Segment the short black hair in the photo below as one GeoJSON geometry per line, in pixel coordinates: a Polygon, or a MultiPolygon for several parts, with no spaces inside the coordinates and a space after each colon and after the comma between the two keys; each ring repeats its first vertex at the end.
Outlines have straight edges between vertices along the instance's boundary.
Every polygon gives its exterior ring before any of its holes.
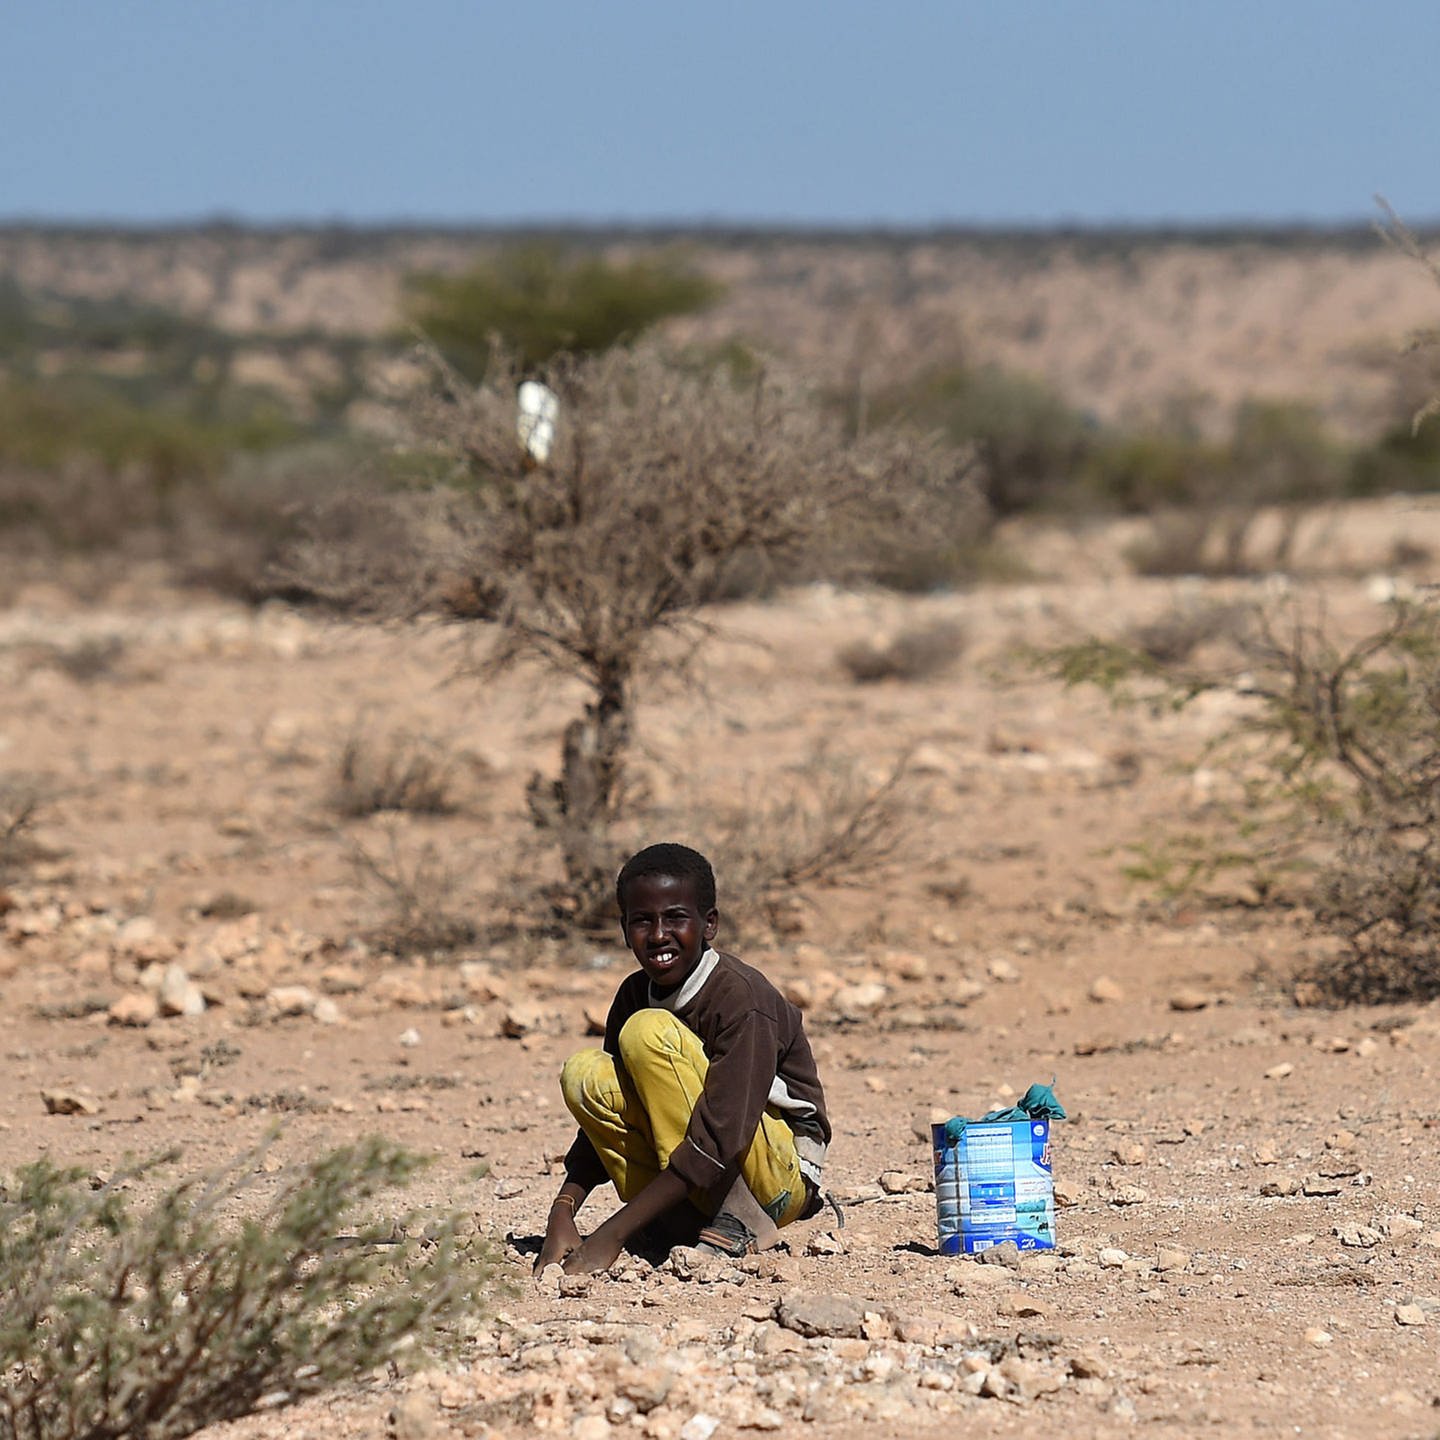
{"type": "Polygon", "coordinates": [[[616,899],[622,920],[625,915],[626,891],[632,881],[643,876],[660,875],[688,879],[693,882],[696,904],[702,915],[716,908],[716,883],[712,866],[705,856],[687,846],[674,843],[658,843],[640,850],[627,861],[620,871],[616,881],[616,899]]]}

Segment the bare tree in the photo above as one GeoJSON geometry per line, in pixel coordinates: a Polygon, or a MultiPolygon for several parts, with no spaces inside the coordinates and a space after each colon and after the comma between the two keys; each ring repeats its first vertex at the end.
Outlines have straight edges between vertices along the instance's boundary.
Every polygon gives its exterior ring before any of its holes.
{"type": "Polygon", "coordinates": [[[528,792],[532,819],[559,847],[579,918],[608,917],[614,860],[606,840],[621,801],[638,677],[660,635],[696,626],[696,612],[739,558],[763,557],[778,567],[800,567],[817,546],[856,557],[877,527],[891,534],[932,533],[941,507],[955,525],[974,525],[982,510],[960,464],[920,438],[883,434],[857,442],[795,382],[765,375],[742,382],[727,371],[686,368],[650,347],[554,361],[538,376],[559,398],[558,427],[543,465],[516,438],[517,365],[498,357],[477,389],[436,364],[444,383],[415,412],[416,429],[427,446],[451,458],[467,502],[451,505],[446,560],[452,613],[486,618],[497,626],[486,664],[494,669],[528,657],[583,681],[589,693],[583,712],[566,727],[558,776],[534,776],[528,792]]]}

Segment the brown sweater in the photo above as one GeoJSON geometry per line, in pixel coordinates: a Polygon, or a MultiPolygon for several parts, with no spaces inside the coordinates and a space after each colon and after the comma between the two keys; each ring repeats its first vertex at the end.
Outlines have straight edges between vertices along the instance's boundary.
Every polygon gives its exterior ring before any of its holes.
{"type": "MultiPolygon", "coordinates": [[[[704,1088],[692,1114],[685,1141],[672,1154],[669,1165],[690,1187],[705,1190],[719,1183],[747,1151],[765,1109],[785,1120],[794,1134],[803,1174],[818,1188],[825,1151],[831,1136],[823,1092],[800,1013],[760,972],[728,954],[707,950],[687,981],[670,991],[652,989],[643,971],[635,971],[621,983],[608,1014],[603,1047],[617,1058],[620,1029],[633,1014],[645,1008],[665,1008],[698,1036],[710,1064],[704,1088]]],[[[592,1189],[609,1178],[591,1143],[581,1130],[565,1158],[567,1177],[592,1189]]]]}

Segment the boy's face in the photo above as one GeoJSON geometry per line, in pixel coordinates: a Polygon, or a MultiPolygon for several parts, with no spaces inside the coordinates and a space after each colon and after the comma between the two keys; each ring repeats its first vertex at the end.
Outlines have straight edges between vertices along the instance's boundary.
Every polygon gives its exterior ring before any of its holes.
{"type": "Polygon", "coordinates": [[[621,931],[639,964],[654,985],[666,990],[682,983],[693,971],[718,928],[718,913],[714,908],[702,915],[698,907],[693,879],[657,874],[636,877],[627,885],[621,931]]]}

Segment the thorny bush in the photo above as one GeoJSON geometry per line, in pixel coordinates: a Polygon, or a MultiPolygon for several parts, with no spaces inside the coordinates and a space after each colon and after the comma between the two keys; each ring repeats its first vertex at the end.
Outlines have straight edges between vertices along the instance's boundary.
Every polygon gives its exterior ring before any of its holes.
{"type": "MultiPolygon", "coordinates": [[[[1208,844],[1183,841],[1185,881],[1194,882],[1235,864],[1272,877],[1288,860],[1313,877],[1306,896],[1319,921],[1344,940],[1344,954],[1301,975],[1302,992],[1345,1004],[1440,996],[1440,599],[1392,600],[1379,627],[1345,641],[1321,604],[1292,599],[1278,611],[1258,610],[1251,628],[1238,633],[1233,667],[1172,662],[1124,643],[1093,640],[1051,653],[1048,664],[1066,681],[1094,683],[1122,695],[1137,681],[1148,682],[1151,696],[1179,706],[1206,692],[1226,691],[1244,698],[1244,708],[1220,741],[1243,781],[1243,802],[1232,814],[1228,839],[1208,844]]],[[[1275,893],[1267,880],[1257,887],[1262,900],[1275,893]]],[[[1150,879],[1160,875],[1151,855],[1150,879]]]]}
{"type": "MultiPolygon", "coordinates": [[[[484,1288],[489,1261],[462,1252],[454,1218],[429,1227],[425,1246],[393,1244],[394,1222],[367,1223],[347,1237],[338,1232],[357,1208],[413,1176],[419,1160],[386,1142],[375,1139],[332,1151],[290,1173],[264,1207],[229,1218],[254,1180],[255,1152],[230,1168],[165,1189],[146,1208],[132,1207],[126,1191],[147,1184],[168,1155],[97,1186],[82,1174],[40,1161],[15,1171],[0,1188],[0,1284],[7,1299],[0,1315],[0,1436],[5,1440],[106,1440],[122,1436],[175,1440],[205,1426],[330,1387],[408,1352],[447,1349],[484,1288]]],[[[418,1228],[415,1216],[405,1216],[400,1228],[418,1228]]]]}

